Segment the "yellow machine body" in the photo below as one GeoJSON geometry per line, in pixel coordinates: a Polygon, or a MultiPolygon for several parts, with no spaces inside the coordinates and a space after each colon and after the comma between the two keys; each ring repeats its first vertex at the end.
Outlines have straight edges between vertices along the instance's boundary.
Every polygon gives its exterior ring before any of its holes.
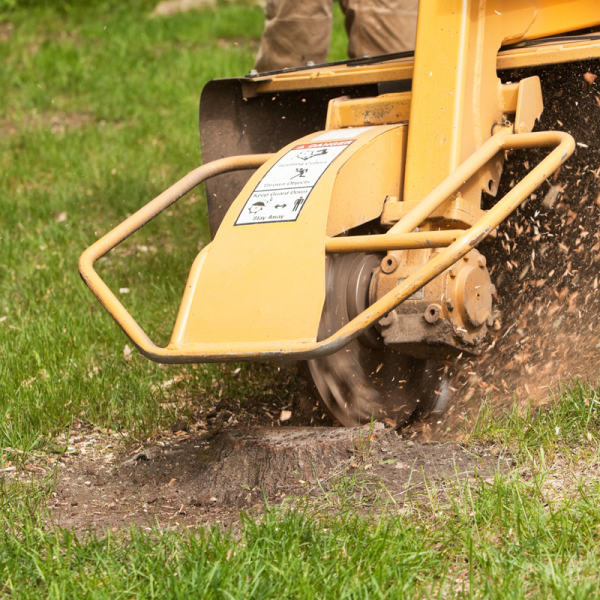
{"type": "Polygon", "coordinates": [[[378,218],[382,211],[381,198],[398,195],[400,183],[398,173],[405,149],[407,128],[401,125],[394,125],[316,133],[293,143],[272,158],[254,174],[228,212],[208,250],[203,268],[192,273],[186,287],[194,292],[188,306],[180,312],[176,329],[180,334],[171,341],[184,344],[200,340],[206,343],[280,341],[315,342],[325,295],[325,239],[342,233],[355,226],[378,218]]]}
{"type": "MultiPolygon", "coordinates": [[[[576,147],[571,136],[558,132],[530,133],[544,106],[538,78],[503,85],[496,74],[498,69],[600,56],[600,44],[583,39],[562,40],[531,48],[505,46],[600,25],[600,4],[594,0],[420,0],[415,59],[403,58],[366,65],[330,66],[249,78],[244,84],[244,94],[251,97],[287,90],[303,90],[361,83],[412,80],[412,91],[365,98],[333,98],[321,130],[294,141],[274,154],[223,158],[198,168],[85,251],[80,262],[80,272],[90,288],[144,355],[154,360],[174,363],[321,357],[340,350],[464,257],[474,274],[480,260],[468,254],[566,160],[576,147]],[[227,212],[211,244],[203,249],[192,267],[169,347],[156,347],[93,270],[93,263],[195,186],[210,177],[232,171],[257,168],[227,212]],[[423,261],[411,260],[412,269],[394,280],[371,298],[371,305],[327,339],[319,339],[319,325],[326,294],[326,254],[376,251],[398,261],[403,251],[440,248],[439,252],[422,252],[423,261]],[[554,147],[550,154],[489,211],[481,209],[482,191],[496,195],[506,149],[554,147]],[[377,220],[387,233],[356,235],[355,228],[377,220]],[[328,150],[315,158],[307,174],[307,161],[300,152],[328,150]]],[[[454,310],[440,299],[440,315],[454,310]]],[[[470,292],[460,289],[455,297],[467,297],[470,292]]]]}

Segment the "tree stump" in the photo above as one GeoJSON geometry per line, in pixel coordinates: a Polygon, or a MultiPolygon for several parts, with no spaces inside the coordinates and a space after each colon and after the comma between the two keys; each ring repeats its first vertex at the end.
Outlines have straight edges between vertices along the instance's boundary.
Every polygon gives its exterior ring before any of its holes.
{"type": "MultiPolygon", "coordinates": [[[[318,486],[318,480],[328,476],[334,469],[366,445],[373,435],[367,428],[345,428],[259,427],[255,428],[233,428],[224,431],[217,436],[202,457],[203,462],[190,486],[193,502],[205,506],[214,503],[233,505],[248,505],[263,498],[275,499],[306,487],[318,486]]],[[[380,429],[376,434],[384,432],[380,429]]]]}

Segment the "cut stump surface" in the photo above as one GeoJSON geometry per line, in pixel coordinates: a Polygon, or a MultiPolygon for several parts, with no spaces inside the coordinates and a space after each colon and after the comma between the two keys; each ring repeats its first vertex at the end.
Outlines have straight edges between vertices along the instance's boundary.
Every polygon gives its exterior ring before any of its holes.
{"type": "Polygon", "coordinates": [[[392,430],[281,426],[277,427],[232,427],[190,435],[179,441],[174,437],[169,445],[151,446],[119,460],[117,465],[107,465],[103,460],[80,456],[69,457],[61,466],[57,486],[50,505],[55,523],[77,529],[126,527],[131,524],[151,526],[182,525],[192,526],[200,522],[228,522],[236,519],[241,508],[262,508],[265,499],[272,505],[291,497],[317,497],[328,492],[343,477],[358,478],[372,489],[385,489],[385,497],[404,502],[426,493],[425,483],[448,484],[458,478],[489,477],[499,468],[505,471],[511,460],[492,456],[485,450],[466,450],[459,445],[408,441],[392,430]]]}

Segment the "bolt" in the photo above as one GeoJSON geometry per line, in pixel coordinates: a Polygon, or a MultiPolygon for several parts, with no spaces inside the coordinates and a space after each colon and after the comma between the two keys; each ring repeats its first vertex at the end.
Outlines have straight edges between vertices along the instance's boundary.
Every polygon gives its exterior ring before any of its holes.
{"type": "Polygon", "coordinates": [[[395,271],[398,265],[397,259],[392,255],[388,255],[382,259],[381,264],[381,268],[384,273],[389,274],[395,271]]]}
{"type": "Polygon", "coordinates": [[[484,268],[486,267],[486,261],[487,263],[485,256],[480,256],[477,261],[477,263],[478,267],[483,269],[484,268]]]}
{"type": "Polygon", "coordinates": [[[309,67],[314,67],[315,65],[314,61],[310,60],[308,62],[307,60],[306,66],[309,67]]]}
{"type": "Polygon", "coordinates": [[[449,311],[453,311],[455,307],[455,303],[454,299],[448,299],[446,303],[446,305],[449,311]]]}
{"type": "Polygon", "coordinates": [[[442,308],[439,304],[430,304],[427,308],[424,313],[424,317],[427,322],[431,324],[435,323],[440,319],[441,315],[442,308]]]}
{"type": "Polygon", "coordinates": [[[469,259],[468,255],[464,255],[466,256],[463,256],[463,261],[468,262],[469,260],[469,259]]]}
{"type": "Polygon", "coordinates": [[[256,69],[252,69],[249,74],[250,77],[254,77],[258,76],[258,71],[256,69]]]}
{"type": "Polygon", "coordinates": [[[457,270],[455,267],[451,267],[449,270],[449,274],[451,278],[455,278],[457,275],[457,270]]]}

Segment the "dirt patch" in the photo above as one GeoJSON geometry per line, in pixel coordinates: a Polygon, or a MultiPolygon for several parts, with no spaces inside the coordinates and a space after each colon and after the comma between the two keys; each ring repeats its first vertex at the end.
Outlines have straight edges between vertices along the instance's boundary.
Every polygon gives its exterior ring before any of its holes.
{"type": "MultiPolygon", "coordinates": [[[[426,493],[425,483],[442,485],[459,477],[491,477],[496,469],[510,466],[511,458],[492,456],[488,450],[467,450],[459,445],[407,441],[391,429],[356,429],[312,427],[233,427],[172,435],[131,453],[115,455],[111,436],[100,441],[98,434],[92,434],[83,442],[73,442],[90,450],[84,454],[72,452],[44,466],[28,465],[29,474],[53,468],[56,484],[48,504],[53,524],[81,531],[92,528],[117,530],[132,525],[144,527],[193,526],[205,523],[228,523],[238,518],[240,509],[262,510],[265,499],[272,504],[279,504],[287,498],[312,497],[316,500],[328,493],[344,478],[371,490],[370,496],[383,496],[402,502],[426,493]]],[[[5,475],[15,478],[24,476],[20,467],[5,475]]]]}
{"type": "Polygon", "coordinates": [[[0,42],[8,42],[14,31],[14,25],[9,22],[2,22],[0,25],[0,42]]]}

